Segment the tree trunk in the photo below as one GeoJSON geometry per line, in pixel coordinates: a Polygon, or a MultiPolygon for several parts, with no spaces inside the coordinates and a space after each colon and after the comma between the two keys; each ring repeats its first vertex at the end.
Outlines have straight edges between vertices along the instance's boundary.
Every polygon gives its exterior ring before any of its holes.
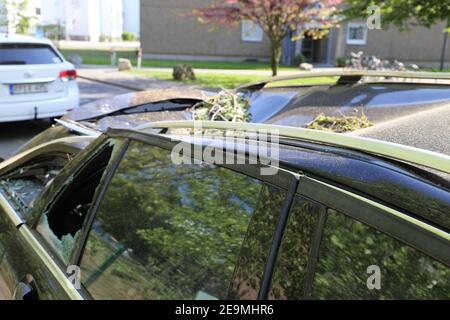
{"type": "MultiPolygon", "coordinates": [[[[440,71],[442,72],[444,69],[445,61],[447,50],[447,44],[448,40],[449,32],[445,32],[444,39],[444,40],[441,57],[440,66],[440,71]]],[[[447,21],[447,28],[449,28],[450,26],[450,17],[447,21]]]]}
{"type": "Polygon", "coordinates": [[[278,69],[281,58],[282,52],[282,42],[280,41],[272,41],[271,46],[271,63],[272,75],[276,77],[278,73],[278,69]]]}

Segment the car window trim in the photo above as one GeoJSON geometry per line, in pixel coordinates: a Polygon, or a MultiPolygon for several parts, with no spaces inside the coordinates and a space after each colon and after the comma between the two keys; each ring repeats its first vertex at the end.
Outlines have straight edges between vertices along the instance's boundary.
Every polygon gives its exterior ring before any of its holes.
{"type": "MultiPolygon", "coordinates": [[[[279,171],[274,175],[261,175],[260,173],[262,168],[275,167],[264,165],[258,162],[258,164],[238,164],[234,165],[222,164],[215,164],[216,166],[225,168],[248,176],[262,182],[282,189],[288,191],[289,189],[292,176],[299,176],[296,172],[278,167],[275,168],[279,171]]],[[[107,135],[113,138],[120,138],[129,139],[164,149],[169,151],[173,149],[173,147],[183,141],[176,140],[166,136],[146,132],[146,133],[132,131],[128,131],[115,129],[107,131],[107,135]]],[[[241,155],[245,156],[247,161],[250,154],[239,151],[233,150],[227,150],[224,146],[223,150],[225,155],[233,151],[235,156],[237,151],[241,155]]],[[[194,153],[191,158],[199,160],[204,162],[203,159],[196,158],[194,153]]],[[[187,142],[192,145],[200,145],[195,143],[187,142]]],[[[208,146],[202,145],[203,150],[208,146]]],[[[213,149],[220,149],[218,146],[213,149]]]]}
{"type": "MultiPolygon", "coordinates": [[[[92,139],[96,141],[91,143],[84,151],[86,151],[86,154],[79,154],[83,152],[78,153],[71,162],[76,161],[80,157],[84,157],[83,161],[76,165],[70,168],[70,163],[61,171],[55,179],[54,183],[59,181],[55,180],[59,178],[64,178],[64,180],[60,182],[55,191],[54,194],[50,195],[49,198],[42,207],[34,207],[30,213],[30,217],[27,221],[30,225],[32,229],[36,229],[37,226],[44,213],[45,212],[50,209],[55,202],[66,189],[68,186],[67,180],[71,177],[76,177],[83,169],[87,162],[89,162],[96,155],[96,151],[104,146],[107,139],[105,138],[101,138],[97,139],[92,139]],[[68,167],[68,173],[63,171],[68,167]]],[[[39,196],[45,196],[48,191],[48,188],[39,196]]]]}
{"type": "Polygon", "coordinates": [[[333,209],[349,217],[381,232],[419,251],[444,264],[450,267],[450,252],[448,249],[450,242],[448,233],[412,217],[405,213],[396,210],[346,190],[304,175],[300,177],[298,193],[303,196],[316,201],[320,203],[328,209],[333,209]]]}
{"type": "Polygon", "coordinates": [[[10,220],[11,224],[12,222],[16,228],[18,228],[25,223],[22,217],[19,213],[8,200],[8,198],[4,195],[2,191],[0,189],[0,207],[2,210],[10,220]]]}
{"type": "Polygon", "coordinates": [[[24,164],[29,161],[34,159],[39,156],[54,152],[57,153],[64,153],[77,154],[80,150],[80,148],[72,146],[71,143],[82,142],[80,143],[86,142],[88,143],[93,141],[95,139],[91,137],[73,137],[69,138],[64,138],[53,141],[33,148],[0,163],[0,177],[8,173],[17,169],[24,164]]]}
{"type": "MultiPolygon", "coordinates": [[[[258,180],[262,183],[280,188],[288,192],[284,201],[284,205],[280,212],[280,217],[277,222],[277,226],[279,226],[278,236],[280,240],[278,244],[272,245],[272,256],[263,268],[267,270],[262,278],[266,277],[266,293],[262,292],[266,295],[270,287],[273,271],[276,261],[276,255],[279,250],[284,232],[283,221],[288,219],[291,207],[295,198],[296,191],[298,187],[299,175],[293,172],[278,168],[279,172],[275,176],[264,176],[257,173],[263,166],[259,164],[255,165],[244,164],[246,165],[217,165],[215,166],[225,168],[258,180]]],[[[127,147],[122,150],[122,153],[115,164],[107,181],[104,182],[105,187],[100,196],[96,198],[92,210],[89,214],[89,224],[86,229],[87,230],[83,237],[83,242],[79,247],[74,265],[81,266],[84,251],[96,214],[105,195],[112,179],[122,160],[125,155],[130,143],[134,141],[140,142],[155,147],[170,151],[178,142],[167,137],[155,134],[143,134],[136,132],[126,132],[116,131],[118,132],[108,133],[109,138],[119,138],[126,139],[127,143],[127,147]]],[[[82,283],[82,289],[86,295],[92,297],[86,289],[82,283]]],[[[229,150],[224,150],[224,152],[229,152],[229,150]]],[[[246,159],[249,154],[245,154],[246,159]]],[[[258,297],[262,295],[258,292],[258,297]]],[[[193,160],[196,157],[192,156],[193,160]]]]}
{"type": "Polygon", "coordinates": [[[70,299],[75,300],[84,300],[82,293],[77,290],[74,285],[69,279],[68,274],[64,270],[59,259],[55,259],[50,253],[49,247],[46,242],[41,240],[37,233],[24,223],[18,230],[19,233],[30,247],[32,248],[34,253],[38,256],[40,260],[45,267],[52,275],[57,281],[60,286],[65,292],[70,299]]]}
{"type": "MultiPolygon", "coordinates": [[[[73,263],[73,259],[74,253],[78,251],[79,242],[75,242],[72,254],[67,265],[62,260],[57,252],[48,243],[40,233],[36,230],[39,223],[41,219],[43,214],[46,214],[61,195],[67,188],[70,185],[66,183],[62,183],[58,188],[56,194],[51,199],[51,201],[47,202],[43,208],[39,208],[38,213],[32,220],[32,223],[28,220],[20,226],[19,231],[22,227],[26,226],[34,237],[34,241],[38,242],[41,247],[46,251],[48,255],[53,257],[53,261],[60,269],[64,274],[64,268],[65,268],[71,265],[77,265],[73,263]]],[[[87,163],[93,159],[98,153],[98,149],[102,149],[107,147],[107,139],[102,139],[99,143],[96,148],[87,155],[85,160],[77,166],[71,168],[70,174],[67,176],[75,176],[79,175],[87,163]]]]}
{"type": "MultiPolygon", "coordinates": [[[[81,266],[82,258],[88,238],[98,210],[103,200],[105,195],[108,190],[112,180],[122,160],[126,153],[130,144],[130,139],[125,139],[122,145],[120,150],[115,157],[113,153],[111,158],[109,168],[107,167],[104,173],[93,199],[93,204],[89,210],[82,227],[82,234],[73,253],[71,261],[73,265],[81,266]]],[[[109,138],[106,142],[106,146],[111,140],[109,138]]]]}
{"type": "Polygon", "coordinates": [[[319,258],[321,244],[328,216],[328,208],[320,203],[321,208],[319,218],[313,238],[311,243],[311,247],[310,252],[308,258],[307,269],[304,288],[303,299],[311,299],[312,295],[313,285],[317,265],[319,258]]]}
{"type": "Polygon", "coordinates": [[[282,242],[283,237],[293,204],[295,200],[296,192],[299,186],[299,177],[292,176],[288,193],[286,197],[278,219],[268,259],[266,263],[262,279],[262,284],[258,296],[257,300],[267,300],[268,294],[272,283],[272,279],[276,263],[282,242]]]}

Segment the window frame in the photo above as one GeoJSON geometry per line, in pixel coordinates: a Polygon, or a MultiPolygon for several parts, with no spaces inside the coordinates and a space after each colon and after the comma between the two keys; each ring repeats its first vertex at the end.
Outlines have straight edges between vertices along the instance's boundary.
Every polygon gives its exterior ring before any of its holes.
{"type": "MultiPolygon", "coordinates": [[[[256,179],[262,182],[288,191],[284,206],[280,213],[276,228],[269,258],[264,267],[264,288],[262,287],[258,296],[258,300],[266,300],[281,244],[294,199],[298,196],[322,206],[319,221],[316,227],[310,253],[308,257],[308,262],[304,298],[310,297],[323,234],[326,223],[327,209],[333,209],[343,214],[383,233],[417,250],[446,265],[450,265],[450,252],[446,252],[449,243],[446,237],[446,232],[413,217],[407,213],[401,212],[358,194],[341,186],[337,186],[327,182],[311,177],[304,173],[297,174],[291,170],[285,170],[280,167],[277,176],[260,176],[259,169],[263,167],[259,165],[219,165],[222,167],[230,169],[256,179]]],[[[118,138],[127,139],[127,143],[105,180],[102,189],[95,198],[93,206],[88,216],[83,241],[78,248],[77,258],[73,265],[80,265],[83,251],[97,211],[112,179],[128,147],[130,140],[142,142],[155,147],[171,150],[179,141],[161,135],[122,130],[110,130],[108,136],[113,139],[118,138]]],[[[83,293],[92,298],[87,290],[82,286],[83,293]]],[[[244,154],[247,159],[249,154],[244,154]]]]}
{"type": "Polygon", "coordinates": [[[365,23],[359,22],[349,22],[347,26],[347,30],[346,43],[349,45],[367,45],[368,31],[367,25],[365,23]],[[354,39],[350,38],[351,33],[351,29],[361,28],[362,27],[363,29],[363,39],[354,39]]]}
{"type": "MultiPolygon", "coordinates": [[[[174,146],[180,142],[161,135],[144,133],[117,129],[112,129],[108,134],[110,138],[126,138],[127,142],[105,179],[103,186],[94,200],[93,205],[87,218],[85,231],[80,239],[80,243],[77,249],[73,263],[74,265],[81,266],[84,250],[98,210],[112,180],[124,156],[125,156],[131,141],[141,142],[151,146],[163,149],[168,151],[172,150],[174,146]]],[[[252,165],[226,165],[216,165],[216,166],[225,168],[258,180],[264,184],[272,185],[288,192],[282,209],[278,218],[274,236],[281,240],[284,232],[284,227],[289,216],[289,212],[295,197],[295,193],[298,187],[299,175],[281,168],[275,176],[263,176],[259,174],[260,169],[264,167],[260,164],[252,165]]],[[[276,261],[276,256],[280,247],[280,243],[275,244],[272,240],[272,246],[268,261],[264,267],[263,282],[266,287],[265,291],[269,290],[271,282],[271,278],[276,261]]],[[[93,299],[88,290],[81,284],[83,295],[93,299]]],[[[261,296],[262,286],[258,296],[258,300],[266,300],[261,296]]],[[[224,155],[232,151],[224,149],[224,155]]],[[[191,159],[203,160],[195,157],[195,153],[191,159]]],[[[251,156],[244,154],[247,160],[251,156]]],[[[229,284],[233,283],[234,275],[229,284]]],[[[237,260],[235,268],[239,265],[237,260]]],[[[202,148],[207,148],[203,144],[202,148]]],[[[236,152],[231,154],[236,156],[236,152]]],[[[190,143],[192,146],[196,143],[190,143]]],[[[244,239],[243,245],[246,239],[244,239]]]]}
{"type": "MultiPolygon", "coordinates": [[[[34,237],[34,241],[38,242],[53,259],[54,263],[56,263],[64,274],[68,265],[76,265],[74,262],[80,246],[80,240],[86,232],[85,225],[91,213],[91,209],[87,214],[81,231],[80,236],[74,244],[71,256],[67,265],[62,260],[50,245],[36,229],[42,217],[55,203],[70,185],[67,181],[70,176],[78,176],[84,169],[87,164],[100,152],[107,146],[110,140],[101,137],[77,155],[67,167],[56,177],[53,185],[45,190],[40,196],[41,202],[34,207],[30,214],[30,218],[24,225],[34,237]]],[[[98,190],[103,187],[104,181],[102,179],[92,201],[95,202],[98,195],[98,190]]],[[[109,161],[114,161],[114,150],[109,161]]],[[[118,147],[123,149],[125,145],[116,144],[118,147]]],[[[104,176],[107,174],[108,166],[104,172],[104,176]]]]}
{"type": "MultiPolygon", "coordinates": [[[[31,149],[13,157],[0,163],[0,178],[23,167],[28,162],[43,156],[51,154],[64,153],[72,154],[74,157],[83,149],[71,145],[68,138],[49,143],[42,146],[31,149]]],[[[27,216],[29,218],[25,219],[25,213],[9,199],[10,198],[0,190],[0,195],[9,206],[14,209],[15,214],[19,219],[21,224],[30,221],[34,221],[34,207],[27,216]]],[[[48,185],[37,198],[43,197],[49,187],[48,185]]]]}
{"type": "Polygon", "coordinates": [[[259,42],[263,42],[264,38],[264,30],[256,23],[250,20],[245,20],[241,22],[241,40],[245,42],[253,42],[257,43],[259,42]],[[250,27],[251,27],[255,28],[258,33],[255,33],[255,30],[251,30],[250,27]],[[261,35],[259,35],[259,30],[261,30],[261,35]]]}
{"type": "Polygon", "coordinates": [[[418,251],[450,268],[450,253],[448,249],[450,241],[445,238],[450,235],[442,230],[410,216],[406,213],[401,212],[342,188],[317,179],[306,176],[301,176],[298,194],[322,205],[322,210],[315,236],[311,245],[312,249],[309,256],[308,271],[305,284],[304,299],[311,299],[314,280],[323,236],[329,209],[334,210],[347,217],[363,224],[368,227],[378,231],[395,240],[418,251]]]}
{"type": "MultiPolygon", "coordinates": [[[[450,267],[450,253],[448,249],[450,241],[445,238],[450,236],[444,231],[415,218],[360,195],[346,189],[309,176],[304,174],[300,176],[298,187],[296,191],[296,196],[312,202],[321,206],[321,212],[311,244],[311,248],[308,258],[308,262],[304,288],[303,299],[311,299],[316,269],[318,262],[329,209],[335,210],[345,216],[378,231],[395,240],[418,251],[443,264],[450,267]]],[[[260,299],[267,299],[267,296],[261,296],[260,299]]],[[[277,250],[280,250],[282,243],[281,241],[277,250]]]]}

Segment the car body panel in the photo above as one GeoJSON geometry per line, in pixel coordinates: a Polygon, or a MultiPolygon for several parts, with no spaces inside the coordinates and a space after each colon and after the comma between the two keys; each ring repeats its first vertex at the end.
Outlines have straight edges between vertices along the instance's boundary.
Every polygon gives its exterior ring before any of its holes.
{"type": "Polygon", "coordinates": [[[94,119],[101,117],[137,106],[172,100],[187,100],[202,101],[212,94],[212,93],[200,90],[188,89],[181,90],[171,89],[148,90],[150,91],[129,93],[92,102],[84,105],[77,109],[72,111],[65,116],[64,119],[79,121],[94,119]]]}
{"type": "MultiPolygon", "coordinates": [[[[230,168],[286,188],[290,177],[300,180],[297,192],[314,200],[323,202],[328,206],[344,212],[349,215],[356,214],[355,218],[360,219],[396,238],[416,246],[445,264],[450,265],[449,251],[441,250],[450,246],[450,216],[450,191],[447,186],[440,185],[408,166],[383,160],[378,157],[339,147],[325,146],[311,142],[282,140],[279,146],[279,166],[285,181],[273,181],[274,177],[264,177],[250,165],[230,166],[230,168]]],[[[126,143],[130,139],[139,141],[170,150],[181,141],[187,142],[192,146],[225,148],[221,137],[198,137],[168,134],[154,134],[122,129],[109,129],[106,133],[87,146],[61,173],[36,202],[27,224],[18,227],[9,219],[5,219],[5,210],[1,209],[0,229],[7,231],[0,234],[0,244],[7,252],[0,264],[0,274],[4,283],[10,283],[8,291],[15,291],[14,287],[32,276],[33,281],[30,285],[39,293],[39,299],[80,299],[89,298],[88,292],[83,288],[79,291],[75,290],[57,259],[38,238],[31,227],[62,187],[71,183],[71,176],[106,143],[118,145],[115,159],[120,160],[126,143]],[[18,253],[12,257],[11,252],[18,253]]],[[[80,237],[76,246],[79,251],[72,256],[72,264],[81,258],[83,244],[88,234],[96,208],[87,219],[90,223],[84,224],[83,231],[84,236],[80,237]]],[[[245,140],[237,139],[232,149],[225,152],[242,154],[251,157],[247,152],[245,140]]],[[[114,160],[108,170],[110,178],[119,163],[114,160]]],[[[103,192],[98,190],[94,208],[99,206],[103,192]]],[[[106,190],[109,179],[103,179],[101,190],[106,190]]],[[[66,139],[76,141],[80,137],[66,139]]]]}
{"type": "MultiPolygon", "coordinates": [[[[439,226],[446,230],[450,230],[450,182],[430,175],[425,171],[417,170],[416,168],[384,160],[378,157],[358,152],[330,146],[322,146],[312,143],[303,143],[292,141],[281,141],[279,153],[279,159],[281,167],[291,172],[301,172],[348,190],[385,204],[419,217],[439,226]]],[[[220,147],[222,142],[219,136],[211,139],[205,137],[197,139],[199,143],[220,147]]],[[[237,144],[240,152],[245,152],[245,144],[237,144]]],[[[184,138],[183,140],[194,144],[196,139],[184,138]]],[[[174,135],[173,139],[180,139],[180,135],[174,135]]],[[[114,135],[115,130],[109,130],[114,135]]]]}

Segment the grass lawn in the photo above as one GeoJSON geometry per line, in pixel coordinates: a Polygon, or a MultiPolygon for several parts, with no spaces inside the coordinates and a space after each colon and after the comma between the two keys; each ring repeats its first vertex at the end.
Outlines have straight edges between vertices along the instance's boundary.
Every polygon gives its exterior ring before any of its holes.
{"type": "MultiPolygon", "coordinates": [[[[181,64],[189,64],[198,69],[200,68],[205,69],[233,69],[256,70],[270,70],[269,63],[253,62],[238,62],[216,61],[198,61],[176,60],[143,59],[142,67],[151,67],[172,68],[176,65],[181,64]]],[[[60,50],[67,59],[70,54],[77,54],[81,56],[84,64],[89,64],[110,65],[110,54],[108,50],[74,50],[62,49],[60,50]]],[[[117,52],[118,58],[130,59],[135,66],[136,64],[135,51],[126,49],[117,52]]],[[[286,66],[280,66],[280,70],[298,70],[297,68],[286,66]]]]}
{"type": "Polygon", "coordinates": [[[420,71],[429,72],[444,72],[448,73],[450,72],[450,68],[444,68],[444,70],[442,71],[440,71],[440,68],[436,67],[437,68],[426,67],[422,67],[421,66],[420,71]]]}
{"type": "MultiPolygon", "coordinates": [[[[213,88],[220,87],[229,89],[234,88],[246,83],[254,81],[266,79],[268,76],[254,75],[235,75],[215,73],[210,73],[206,74],[196,74],[197,80],[185,82],[191,84],[195,84],[206,87],[213,88]]],[[[292,85],[311,84],[332,83],[336,81],[336,77],[321,77],[319,78],[311,78],[291,80],[287,81],[277,82],[276,85],[292,85]]],[[[143,76],[154,77],[164,80],[172,80],[172,73],[170,72],[140,70],[134,70],[130,73],[143,76]]]]}

